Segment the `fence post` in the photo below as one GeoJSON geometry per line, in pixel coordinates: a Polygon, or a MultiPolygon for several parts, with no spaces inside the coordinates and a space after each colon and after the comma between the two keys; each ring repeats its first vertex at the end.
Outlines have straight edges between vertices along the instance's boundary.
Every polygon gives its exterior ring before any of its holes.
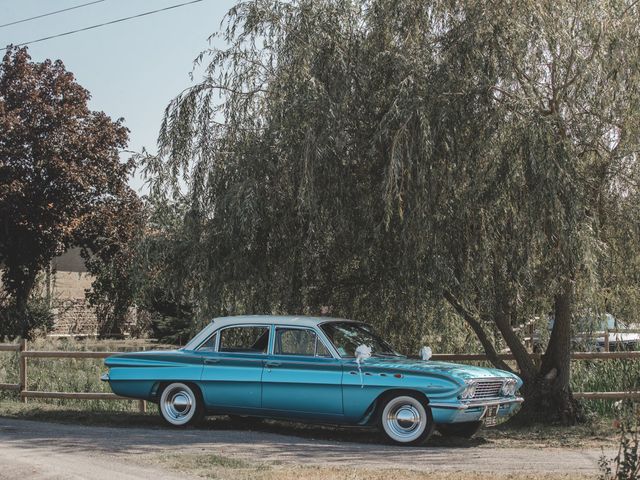
{"type": "Polygon", "coordinates": [[[27,341],[21,338],[19,346],[19,380],[21,403],[27,403],[27,398],[23,396],[23,392],[27,390],[27,382],[28,378],[27,373],[27,359],[24,354],[27,349],[27,341]]]}
{"type": "Polygon", "coordinates": [[[527,328],[529,353],[532,353],[534,349],[534,342],[535,322],[531,321],[529,321],[527,328]]]}
{"type": "Polygon", "coordinates": [[[605,342],[605,351],[608,352],[610,351],[610,342],[609,329],[605,330],[605,338],[604,336],[605,342]]]}
{"type": "Polygon", "coordinates": [[[144,413],[146,413],[146,401],[142,400],[139,400],[138,403],[139,408],[139,412],[144,413]]]}

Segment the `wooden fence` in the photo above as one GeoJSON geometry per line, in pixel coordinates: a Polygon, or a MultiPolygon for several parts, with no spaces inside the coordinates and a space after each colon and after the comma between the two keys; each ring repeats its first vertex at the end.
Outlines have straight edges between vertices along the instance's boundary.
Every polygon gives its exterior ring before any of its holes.
{"type": "MultiPolygon", "coordinates": [[[[19,392],[20,398],[24,403],[29,398],[67,399],[98,400],[132,400],[112,393],[92,392],[51,392],[28,390],[28,358],[47,358],[58,359],[62,358],[87,359],[102,359],[122,352],[70,351],[31,351],[27,349],[27,342],[23,340],[18,344],[0,344],[0,352],[17,352],[19,356],[19,384],[0,383],[0,390],[10,390],[19,392]]],[[[621,352],[576,352],[571,355],[572,360],[589,360],[640,359],[640,351],[623,351],[621,352]]],[[[640,399],[640,392],[575,392],[574,396],[580,399],[599,400],[640,399]]],[[[485,354],[435,354],[431,359],[446,361],[488,361],[485,354]]],[[[503,360],[513,361],[515,357],[511,354],[502,354],[498,356],[503,360]]],[[[138,405],[141,412],[146,412],[146,402],[139,400],[138,405]]],[[[540,360],[541,354],[537,353],[530,354],[535,361],[540,360]]]]}
{"type": "MultiPolygon", "coordinates": [[[[132,401],[132,399],[116,395],[112,393],[96,392],[50,392],[29,390],[28,385],[28,358],[45,358],[102,359],[122,352],[60,351],[31,351],[27,349],[27,340],[22,340],[17,344],[0,344],[0,352],[18,352],[19,358],[19,384],[13,384],[0,383],[0,390],[9,390],[18,391],[22,402],[26,403],[28,398],[69,399],[94,400],[127,400],[132,401]]],[[[146,402],[142,400],[138,400],[138,408],[140,412],[146,412],[146,402]]]]}

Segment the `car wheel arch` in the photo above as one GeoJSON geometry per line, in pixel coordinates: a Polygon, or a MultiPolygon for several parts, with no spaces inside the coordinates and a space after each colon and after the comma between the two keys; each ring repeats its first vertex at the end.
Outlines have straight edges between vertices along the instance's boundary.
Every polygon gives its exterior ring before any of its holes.
{"type": "Polygon", "coordinates": [[[392,397],[403,395],[408,395],[413,396],[421,400],[424,406],[427,407],[430,401],[426,393],[420,390],[405,388],[390,388],[382,392],[374,399],[365,412],[362,418],[358,423],[360,425],[370,425],[375,423],[379,410],[379,409],[383,407],[386,400],[392,397]]]}

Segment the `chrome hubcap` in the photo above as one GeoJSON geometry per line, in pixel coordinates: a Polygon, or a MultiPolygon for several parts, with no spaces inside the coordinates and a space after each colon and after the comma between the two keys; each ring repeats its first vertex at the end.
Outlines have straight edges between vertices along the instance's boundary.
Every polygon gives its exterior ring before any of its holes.
{"type": "Polygon", "coordinates": [[[400,406],[390,409],[386,419],[388,428],[396,435],[403,438],[411,438],[415,433],[421,423],[420,414],[414,406],[410,405],[400,405],[400,406]]]}
{"type": "Polygon", "coordinates": [[[419,421],[419,414],[414,407],[407,406],[403,406],[396,412],[395,417],[395,421],[399,427],[405,430],[410,431],[414,429],[418,425],[419,421]]]}

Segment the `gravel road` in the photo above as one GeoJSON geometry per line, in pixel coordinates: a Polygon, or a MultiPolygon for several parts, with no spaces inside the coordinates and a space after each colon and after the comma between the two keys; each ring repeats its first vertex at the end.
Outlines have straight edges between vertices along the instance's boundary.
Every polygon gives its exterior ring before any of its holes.
{"type": "Polygon", "coordinates": [[[340,434],[342,438],[330,440],[278,434],[267,431],[202,429],[176,430],[165,428],[129,427],[117,428],[86,426],[0,418],[0,479],[28,479],[89,478],[97,480],[118,478],[124,480],[142,478],[185,480],[188,476],[163,470],[142,459],[165,453],[214,453],[218,455],[255,462],[278,462],[309,466],[316,465],[343,467],[382,468],[399,468],[432,471],[466,471],[508,473],[594,473],[597,469],[597,461],[602,453],[600,449],[530,448],[451,447],[406,448],[373,443],[361,443],[350,441],[351,436],[348,430],[340,434]]]}

